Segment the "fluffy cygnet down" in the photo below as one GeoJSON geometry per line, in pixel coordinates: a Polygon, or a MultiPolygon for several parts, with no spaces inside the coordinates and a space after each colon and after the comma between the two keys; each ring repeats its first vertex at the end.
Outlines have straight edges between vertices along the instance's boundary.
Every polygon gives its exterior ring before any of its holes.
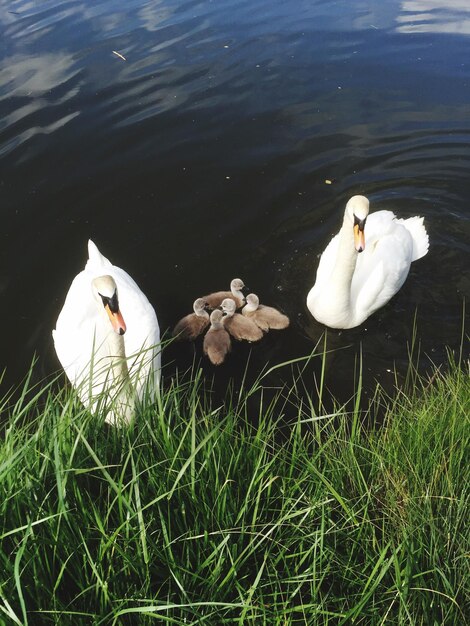
{"type": "Polygon", "coordinates": [[[261,329],[266,332],[271,329],[275,329],[278,330],[287,328],[290,322],[288,317],[272,307],[259,304],[259,299],[257,295],[253,294],[249,294],[246,299],[247,303],[242,310],[242,314],[252,321],[261,329]]]}
{"type": "Polygon", "coordinates": [[[245,286],[243,280],[236,278],[231,281],[230,287],[230,291],[220,291],[212,293],[202,297],[209,309],[215,309],[220,306],[224,299],[229,298],[233,300],[236,304],[236,308],[240,308],[245,303],[245,299],[242,290],[245,286]]]}
{"type": "Polygon", "coordinates": [[[210,314],[210,321],[211,325],[204,338],[203,347],[203,351],[214,365],[218,365],[222,364],[231,348],[231,344],[230,335],[224,327],[222,320],[223,314],[221,310],[217,309],[210,314]]]}
{"type": "Polygon", "coordinates": [[[210,320],[208,312],[205,309],[205,301],[201,298],[194,300],[193,307],[194,312],[183,317],[175,326],[173,330],[173,336],[181,339],[194,340],[209,326],[210,320]]]}
{"type": "Polygon", "coordinates": [[[223,321],[224,326],[232,336],[237,340],[246,340],[252,342],[259,341],[263,336],[262,330],[251,320],[235,312],[235,302],[231,299],[227,298],[222,301],[221,307],[225,314],[223,321]]]}

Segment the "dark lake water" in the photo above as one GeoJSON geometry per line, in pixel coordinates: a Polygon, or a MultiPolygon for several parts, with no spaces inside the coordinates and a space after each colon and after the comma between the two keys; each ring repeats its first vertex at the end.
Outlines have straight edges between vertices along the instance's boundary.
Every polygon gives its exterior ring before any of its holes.
{"type": "MultiPolygon", "coordinates": [[[[305,298],[315,278],[318,256],[340,226],[346,200],[355,193],[368,195],[372,210],[393,209],[401,217],[423,214],[430,239],[430,253],[414,265],[400,293],[356,330],[328,332],[328,347],[338,349],[327,363],[327,383],[339,396],[350,394],[358,351],[362,349],[366,385],[393,385],[392,370],[405,371],[415,312],[423,365],[446,361],[446,347],[460,347],[464,298],[470,295],[470,10],[463,0],[354,1],[310,0],[98,1],[91,2],[0,0],[0,264],[2,363],[7,369],[5,385],[18,382],[36,352],[44,376],[59,368],[50,336],[71,280],[85,265],[87,240],[90,236],[109,259],[132,274],[155,307],[162,331],[172,327],[200,294],[227,287],[231,278],[240,275],[263,302],[280,308],[292,318],[289,330],[271,334],[258,346],[237,345],[225,367],[214,373],[222,386],[232,377],[241,379],[248,358],[251,377],[267,365],[309,354],[325,330],[307,311],[305,298]]],[[[170,346],[163,358],[168,377],[176,366],[184,369],[201,354],[201,344],[170,346]]],[[[313,391],[316,362],[304,374],[305,387],[313,391]]],[[[204,362],[208,376],[216,370],[204,362]]]]}

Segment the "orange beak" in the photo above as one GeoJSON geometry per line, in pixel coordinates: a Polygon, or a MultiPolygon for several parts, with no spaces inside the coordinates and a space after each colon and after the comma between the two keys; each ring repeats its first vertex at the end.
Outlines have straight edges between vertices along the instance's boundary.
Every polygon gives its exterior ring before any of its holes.
{"type": "Polygon", "coordinates": [[[117,312],[112,312],[108,304],[105,308],[111,323],[114,330],[117,334],[122,335],[126,332],[126,325],[119,309],[117,312]]]}
{"type": "Polygon", "coordinates": [[[359,224],[355,224],[354,227],[354,239],[355,247],[358,252],[362,252],[365,248],[365,243],[364,230],[359,228],[359,224]]]}

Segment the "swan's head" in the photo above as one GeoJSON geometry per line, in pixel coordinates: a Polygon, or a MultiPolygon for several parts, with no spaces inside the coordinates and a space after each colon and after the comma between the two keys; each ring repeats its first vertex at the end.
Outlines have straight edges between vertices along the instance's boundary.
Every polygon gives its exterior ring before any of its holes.
{"type": "Polygon", "coordinates": [[[95,299],[97,301],[99,308],[107,314],[113,329],[117,334],[122,335],[126,332],[126,325],[119,308],[118,293],[116,284],[113,278],[107,275],[97,277],[92,280],[92,288],[95,299]]]}
{"type": "Polygon", "coordinates": [[[365,248],[365,243],[364,230],[366,221],[369,211],[369,200],[364,196],[360,195],[356,195],[351,197],[346,206],[345,214],[353,224],[355,249],[359,252],[362,252],[365,248]]]}
{"type": "Polygon", "coordinates": [[[232,292],[237,291],[241,291],[245,286],[243,280],[238,278],[234,278],[231,282],[230,284],[230,288],[232,292]]]}
{"type": "Polygon", "coordinates": [[[236,310],[236,304],[234,300],[230,298],[227,298],[222,301],[221,306],[222,310],[226,315],[230,317],[233,316],[236,310]]]}

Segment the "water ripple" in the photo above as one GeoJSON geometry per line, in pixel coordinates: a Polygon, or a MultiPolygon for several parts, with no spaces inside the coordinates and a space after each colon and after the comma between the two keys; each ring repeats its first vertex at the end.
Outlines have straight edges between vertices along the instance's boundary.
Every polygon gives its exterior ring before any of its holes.
{"type": "Polygon", "coordinates": [[[470,12],[467,0],[447,0],[445,4],[438,0],[406,0],[401,3],[401,12],[397,17],[397,31],[403,33],[442,33],[462,35],[470,35],[470,12]]]}
{"type": "Polygon", "coordinates": [[[0,155],[6,155],[37,135],[50,134],[66,125],[77,117],[80,112],[73,106],[73,102],[79,92],[80,86],[80,70],[76,68],[73,55],[58,52],[30,57],[18,55],[7,58],[0,72],[0,103],[8,107],[0,125],[0,155]]]}

